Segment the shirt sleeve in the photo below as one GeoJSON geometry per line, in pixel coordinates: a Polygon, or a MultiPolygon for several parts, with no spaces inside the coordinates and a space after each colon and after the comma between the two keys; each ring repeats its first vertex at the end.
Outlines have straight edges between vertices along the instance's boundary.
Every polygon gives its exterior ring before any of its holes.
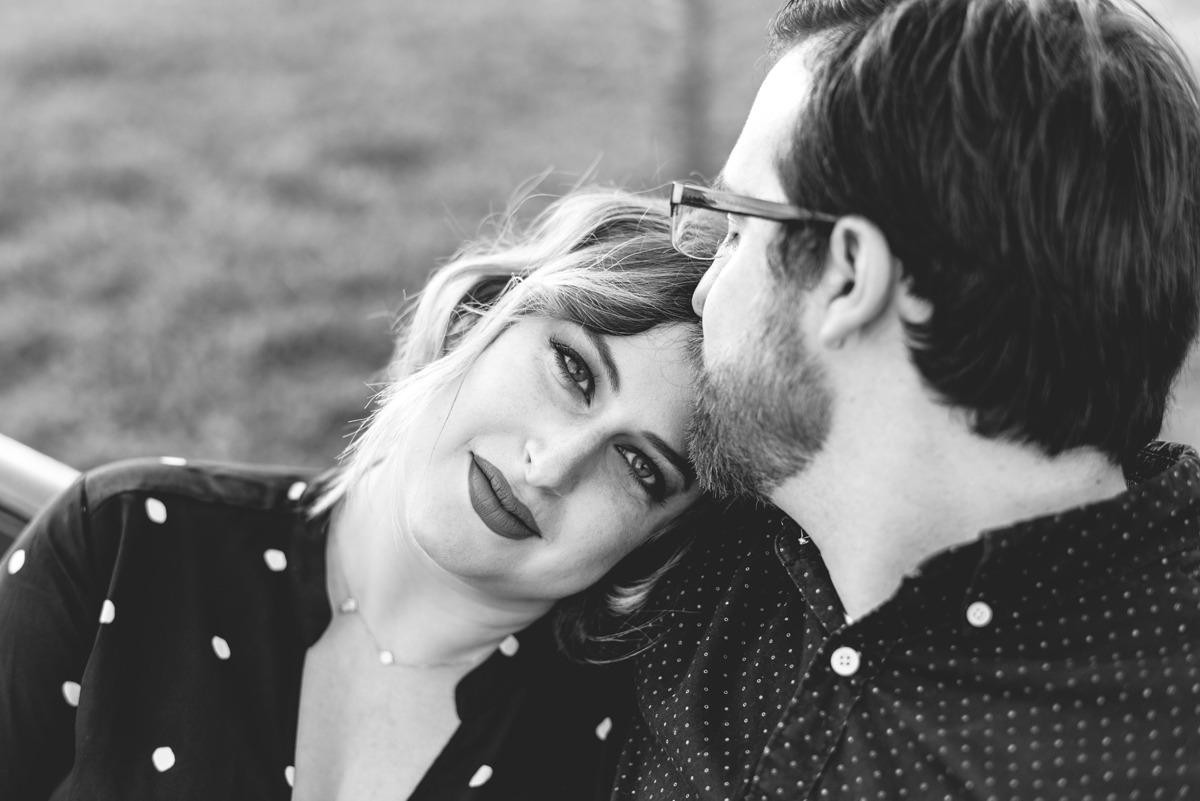
{"type": "Polygon", "coordinates": [[[90,535],[84,478],[79,479],[31,522],[0,563],[0,799],[47,799],[70,770],[73,762],[75,722],[85,667],[99,626],[107,582],[100,578],[105,555],[90,535]]]}

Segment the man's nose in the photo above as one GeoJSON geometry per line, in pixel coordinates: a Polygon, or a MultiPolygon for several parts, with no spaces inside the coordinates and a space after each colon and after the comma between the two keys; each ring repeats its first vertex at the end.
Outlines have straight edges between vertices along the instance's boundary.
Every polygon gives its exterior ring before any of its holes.
{"type": "Polygon", "coordinates": [[[564,495],[573,490],[586,471],[586,467],[594,458],[598,451],[599,435],[582,427],[566,426],[562,428],[544,432],[527,440],[525,450],[526,480],[531,487],[543,489],[558,495],[564,495]]]}

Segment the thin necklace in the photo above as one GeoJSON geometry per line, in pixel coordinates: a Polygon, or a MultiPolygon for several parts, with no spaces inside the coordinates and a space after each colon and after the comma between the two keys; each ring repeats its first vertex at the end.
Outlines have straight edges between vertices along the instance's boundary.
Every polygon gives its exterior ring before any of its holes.
{"type": "Polygon", "coordinates": [[[396,660],[393,652],[381,646],[360,609],[359,604],[352,591],[345,569],[340,547],[340,543],[331,527],[330,535],[333,539],[334,550],[337,558],[338,569],[345,592],[344,597],[337,605],[337,612],[342,615],[352,614],[359,620],[377,652],[380,664],[386,667],[404,667],[418,669],[430,669],[469,666],[481,662],[488,652],[467,659],[435,662],[401,662],[396,660]]]}

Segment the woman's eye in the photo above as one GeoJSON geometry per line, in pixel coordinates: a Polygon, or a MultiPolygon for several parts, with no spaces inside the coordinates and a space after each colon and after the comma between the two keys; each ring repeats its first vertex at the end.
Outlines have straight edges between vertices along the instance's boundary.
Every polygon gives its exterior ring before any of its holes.
{"type": "Polygon", "coordinates": [[[586,401],[590,402],[595,390],[595,383],[593,373],[584,359],[575,351],[564,344],[552,341],[552,345],[555,351],[555,357],[561,373],[566,380],[576,385],[586,401]]]}
{"type": "Polygon", "coordinates": [[[621,446],[617,446],[618,451],[626,461],[631,474],[653,499],[660,500],[665,496],[665,482],[660,472],[655,464],[636,450],[621,446]]]}
{"type": "Polygon", "coordinates": [[[638,477],[647,480],[654,484],[655,477],[653,471],[642,457],[636,454],[630,453],[631,456],[628,460],[633,471],[638,477]]]}
{"type": "Polygon", "coordinates": [[[578,382],[586,381],[588,377],[586,373],[578,361],[570,355],[564,354],[563,359],[564,367],[571,378],[578,382]]]}

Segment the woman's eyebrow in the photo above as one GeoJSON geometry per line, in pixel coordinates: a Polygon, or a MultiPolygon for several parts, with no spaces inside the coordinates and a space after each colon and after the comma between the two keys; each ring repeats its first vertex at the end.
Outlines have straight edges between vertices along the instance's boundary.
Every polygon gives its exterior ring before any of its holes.
{"type": "Polygon", "coordinates": [[[663,439],[653,432],[643,431],[642,436],[648,441],[676,468],[683,478],[685,491],[690,488],[695,479],[695,472],[688,460],[682,456],[663,439]]]}
{"type": "MultiPolygon", "coordinates": [[[[667,441],[653,432],[643,431],[642,436],[672,464],[683,478],[685,492],[695,481],[695,473],[689,461],[666,442],[667,441]]],[[[609,344],[603,334],[586,326],[581,326],[598,354],[614,394],[620,392],[620,375],[609,344]]]]}
{"type": "Polygon", "coordinates": [[[608,342],[602,334],[586,326],[581,326],[599,355],[605,372],[614,394],[620,393],[620,375],[608,342]]]}

